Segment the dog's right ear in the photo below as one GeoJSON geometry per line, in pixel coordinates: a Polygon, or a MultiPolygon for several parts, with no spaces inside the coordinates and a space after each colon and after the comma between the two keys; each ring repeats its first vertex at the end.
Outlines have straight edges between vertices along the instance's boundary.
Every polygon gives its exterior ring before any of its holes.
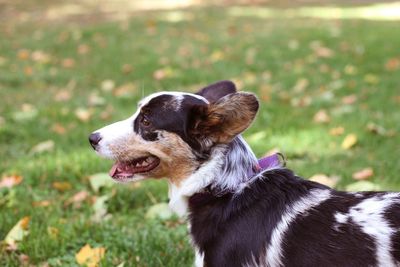
{"type": "Polygon", "coordinates": [[[204,97],[205,98],[210,102],[208,103],[214,103],[216,102],[223,97],[229,94],[236,93],[236,87],[235,85],[232,81],[224,80],[212,84],[207,86],[203,88],[198,92],[195,94],[197,94],[204,97]]]}

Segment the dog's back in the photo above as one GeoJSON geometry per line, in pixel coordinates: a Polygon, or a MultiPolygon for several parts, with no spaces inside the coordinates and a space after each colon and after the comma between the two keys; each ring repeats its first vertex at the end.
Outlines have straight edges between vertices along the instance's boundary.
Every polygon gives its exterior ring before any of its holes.
{"type": "Polygon", "coordinates": [[[336,266],[398,266],[400,262],[400,194],[379,192],[351,193],[339,192],[318,184],[297,177],[288,169],[279,169],[266,172],[238,194],[228,194],[217,196],[211,192],[197,193],[189,199],[191,230],[194,241],[204,253],[207,267],[218,266],[336,266]]]}

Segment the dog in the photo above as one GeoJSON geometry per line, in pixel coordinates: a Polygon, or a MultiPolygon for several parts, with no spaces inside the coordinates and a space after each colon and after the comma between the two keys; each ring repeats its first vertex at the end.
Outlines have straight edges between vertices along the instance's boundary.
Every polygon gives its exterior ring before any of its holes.
{"type": "Polygon", "coordinates": [[[260,104],[254,94],[238,91],[231,81],[220,81],[204,88],[195,94],[180,92],[162,92],[151,94],[139,102],[136,113],[127,119],[99,129],[90,135],[89,140],[97,154],[115,161],[109,175],[117,182],[129,182],[150,178],[168,178],[170,206],[179,216],[187,216],[192,242],[195,248],[197,266],[218,267],[253,266],[277,267],[282,266],[328,266],[353,267],[378,266],[385,267],[400,266],[400,194],[393,192],[340,192],[321,184],[303,179],[285,167],[280,160],[274,160],[266,167],[260,167],[260,163],[241,135],[251,124],[257,113],[260,104]]]}

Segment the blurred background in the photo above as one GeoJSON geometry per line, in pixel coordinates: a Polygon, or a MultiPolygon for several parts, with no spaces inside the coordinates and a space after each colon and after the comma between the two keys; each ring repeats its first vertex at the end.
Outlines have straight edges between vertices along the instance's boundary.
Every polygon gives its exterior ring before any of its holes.
{"type": "Polygon", "coordinates": [[[217,80],[232,79],[239,89],[256,93],[262,105],[254,125],[243,134],[259,157],[277,150],[286,155],[289,165],[297,174],[342,190],[400,190],[400,1],[252,1],[148,0],[19,1],[0,0],[0,266],[172,266],[192,266],[193,257],[184,220],[177,218],[166,207],[167,187],[164,181],[148,181],[126,185],[113,184],[106,174],[112,163],[96,156],[86,140],[90,132],[107,124],[130,116],[136,110],[136,102],[145,95],[162,90],[179,90],[193,92],[217,80]]]}

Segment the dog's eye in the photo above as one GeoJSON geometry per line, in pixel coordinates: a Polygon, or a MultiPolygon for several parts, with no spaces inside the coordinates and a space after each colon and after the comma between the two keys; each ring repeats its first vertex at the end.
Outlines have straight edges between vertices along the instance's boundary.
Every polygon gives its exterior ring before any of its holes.
{"type": "Polygon", "coordinates": [[[144,126],[149,126],[150,125],[150,121],[144,116],[143,115],[141,122],[144,126]]]}

